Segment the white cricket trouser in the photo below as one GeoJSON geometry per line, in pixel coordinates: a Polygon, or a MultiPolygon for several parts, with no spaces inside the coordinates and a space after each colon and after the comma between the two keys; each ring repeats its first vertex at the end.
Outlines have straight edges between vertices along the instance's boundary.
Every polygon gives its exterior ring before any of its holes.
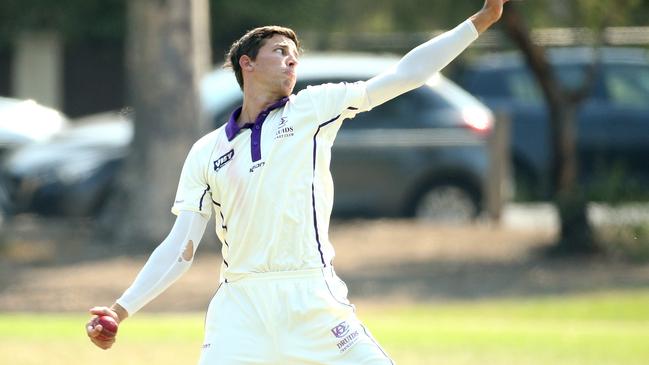
{"type": "Polygon", "coordinates": [[[394,364],[357,318],[347,298],[347,288],[331,268],[241,275],[227,278],[217,291],[208,308],[205,326],[205,337],[199,365],[242,365],[246,364],[291,365],[319,364],[334,365],[381,365],[394,364]]]}

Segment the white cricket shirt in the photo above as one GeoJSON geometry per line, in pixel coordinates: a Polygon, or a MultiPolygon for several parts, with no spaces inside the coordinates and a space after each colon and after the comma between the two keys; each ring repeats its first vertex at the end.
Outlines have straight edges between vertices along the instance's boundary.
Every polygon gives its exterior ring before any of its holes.
{"type": "Polygon", "coordinates": [[[329,240],[328,231],[334,193],[332,178],[329,170],[332,144],[343,120],[370,108],[365,82],[313,86],[279,101],[260,113],[251,127],[239,129],[235,121],[242,109],[236,109],[226,124],[197,141],[190,151],[183,168],[172,213],[177,214],[182,210],[194,211],[209,216],[213,208],[216,213],[216,233],[223,244],[222,251],[224,262],[220,276],[225,280],[238,274],[320,268],[331,265],[334,255],[334,250],[329,240]]]}

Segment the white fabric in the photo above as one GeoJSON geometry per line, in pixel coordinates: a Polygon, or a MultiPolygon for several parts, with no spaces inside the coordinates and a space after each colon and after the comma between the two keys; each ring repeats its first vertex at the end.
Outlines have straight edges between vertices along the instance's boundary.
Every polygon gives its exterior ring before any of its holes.
{"type": "Polygon", "coordinates": [[[442,34],[415,48],[408,53],[392,68],[367,81],[367,90],[371,106],[373,108],[399,95],[423,85],[427,80],[446,66],[471,44],[477,38],[479,34],[471,20],[467,20],[451,30],[442,34]]]}
{"type": "Polygon", "coordinates": [[[116,302],[128,311],[131,316],[166,289],[189,269],[193,261],[194,254],[200,242],[209,219],[199,214],[187,211],[181,212],[168,236],[153,252],[132,284],[116,302]],[[182,257],[190,241],[194,249],[191,253],[191,259],[187,260],[182,257]]]}
{"type": "Polygon", "coordinates": [[[333,185],[329,167],[332,144],[343,119],[352,117],[369,106],[364,82],[353,83],[327,84],[308,88],[290,97],[285,105],[269,112],[261,128],[261,160],[253,161],[251,139],[252,129],[242,129],[232,140],[228,139],[227,124],[199,140],[190,151],[182,172],[173,211],[191,210],[209,216],[209,206],[216,210],[216,232],[223,245],[222,280],[230,274],[322,268],[330,264],[335,253],[328,239],[329,218],[333,203],[333,185]]]}
{"type": "Polygon", "coordinates": [[[347,299],[347,287],[335,274],[332,267],[322,269],[242,275],[235,280],[222,283],[210,304],[205,321],[205,338],[202,348],[199,365],[242,365],[248,364],[269,365],[292,365],[315,364],[342,365],[388,365],[393,363],[354,314],[354,308],[347,299]]]}

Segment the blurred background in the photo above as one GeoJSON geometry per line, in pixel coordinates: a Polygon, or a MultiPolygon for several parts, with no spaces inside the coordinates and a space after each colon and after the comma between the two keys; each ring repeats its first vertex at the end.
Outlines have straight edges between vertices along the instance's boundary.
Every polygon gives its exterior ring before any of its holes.
{"type": "MultiPolygon", "coordinates": [[[[331,165],[336,191],[330,237],[337,250],[337,270],[350,286],[350,296],[387,351],[401,364],[525,364],[647,364],[649,356],[649,214],[649,0],[542,0],[508,2],[503,18],[457,59],[423,86],[344,123],[334,145],[331,165]]],[[[198,358],[203,312],[218,283],[221,244],[209,227],[192,270],[178,283],[150,305],[138,319],[125,323],[123,347],[98,357],[80,332],[87,307],[111,304],[130,283],[152,249],[167,235],[174,218],[169,211],[184,158],[192,144],[202,135],[222,125],[241,102],[241,93],[230,71],[222,69],[224,56],[233,41],[254,27],[273,24],[295,28],[304,48],[295,91],[319,83],[366,80],[392,65],[409,50],[462,22],[482,7],[482,1],[355,0],[269,1],[40,0],[1,0],[0,5],[0,364],[40,364],[46,356],[56,364],[105,361],[123,363],[168,362],[184,356],[190,364],[198,358]]]]}

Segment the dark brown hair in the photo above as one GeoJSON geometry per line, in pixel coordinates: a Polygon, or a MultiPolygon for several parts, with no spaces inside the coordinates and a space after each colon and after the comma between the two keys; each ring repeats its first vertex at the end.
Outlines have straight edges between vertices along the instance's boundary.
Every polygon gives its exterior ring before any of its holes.
{"type": "Polygon", "coordinates": [[[241,68],[239,64],[239,60],[243,55],[247,55],[253,60],[255,60],[259,50],[264,44],[265,40],[272,37],[277,34],[282,35],[292,40],[295,44],[299,52],[300,50],[300,44],[295,32],[289,28],[278,26],[266,26],[259,27],[249,31],[238,40],[233,43],[226,55],[224,67],[228,67],[232,68],[235,74],[237,80],[242,90],[244,83],[241,68]]]}

